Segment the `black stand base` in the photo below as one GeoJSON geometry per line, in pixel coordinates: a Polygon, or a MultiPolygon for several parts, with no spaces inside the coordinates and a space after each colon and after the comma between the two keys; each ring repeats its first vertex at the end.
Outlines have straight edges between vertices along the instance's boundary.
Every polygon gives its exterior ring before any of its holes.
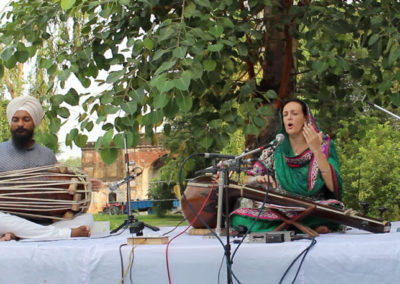
{"type": "Polygon", "coordinates": [[[136,236],[143,236],[143,231],[144,227],[146,227],[154,231],[158,231],[160,230],[158,227],[152,226],[143,222],[139,221],[133,216],[128,216],[128,219],[124,220],[124,222],[119,226],[110,232],[112,234],[117,233],[120,229],[125,228],[123,229],[129,228],[129,232],[132,234],[136,234],[136,236]]]}

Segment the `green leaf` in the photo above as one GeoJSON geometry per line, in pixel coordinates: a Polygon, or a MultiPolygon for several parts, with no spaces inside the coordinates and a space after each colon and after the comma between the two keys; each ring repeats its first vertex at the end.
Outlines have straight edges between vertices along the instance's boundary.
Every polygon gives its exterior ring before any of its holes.
{"type": "Polygon", "coordinates": [[[149,50],[152,50],[153,49],[155,44],[154,41],[149,38],[145,38],[143,42],[144,43],[144,47],[149,50]]]}
{"type": "Polygon", "coordinates": [[[125,143],[124,141],[125,137],[124,139],[124,134],[122,133],[120,133],[114,136],[114,142],[115,146],[121,149],[124,149],[125,143]]]}
{"type": "Polygon", "coordinates": [[[159,38],[159,42],[161,42],[167,39],[169,39],[176,36],[175,29],[171,28],[173,27],[168,26],[168,27],[161,29],[159,34],[160,34],[159,38]]]}
{"type": "Polygon", "coordinates": [[[392,100],[393,105],[396,105],[394,106],[399,107],[400,105],[400,93],[397,92],[397,93],[392,94],[391,100],[392,100]]]}
{"type": "Polygon", "coordinates": [[[328,69],[329,67],[329,63],[325,61],[314,61],[312,64],[312,68],[318,73],[322,73],[328,69]]]}
{"type": "Polygon", "coordinates": [[[121,108],[126,112],[124,113],[131,114],[135,114],[137,110],[137,102],[133,100],[130,100],[132,101],[122,103],[121,106],[121,108]]]}
{"type": "Polygon", "coordinates": [[[68,69],[64,70],[63,70],[59,72],[58,77],[61,82],[62,80],[62,82],[67,80],[70,75],[71,71],[68,69]]]}
{"type": "Polygon", "coordinates": [[[400,105],[400,93],[398,92],[394,93],[391,96],[391,101],[394,106],[399,107],[400,105]]]}
{"type": "Polygon", "coordinates": [[[4,63],[5,67],[7,67],[9,69],[11,69],[15,67],[17,62],[16,56],[14,55],[12,55],[6,62],[5,60],[5,65],[4,63]]]}
{"type": "Polygon", "coordinates": [[[194,2],[199,5],[207,8],[211,8],[211,4],[209,0],[195,0],[194,2]]]}
{"type": "Polygon", "coordinates": [[[207,51],[208,50],[212,52],[217,52],[221,51],[224,45],[219,43],[218,44],[210,45],[207,47],[207,51]]]}
{"type": "Polygon", "coordinates": [[[169,100],[169,96],[164,93],[154,94],[154,102],[153,104],[154,108],[159,109],[163,108],[168,104],[169,100]]]}
{"type": "Polygon", "coordinates": [[[102,150],[101,148],[100,154],[102,158],[102,159],[105,163],[110,165],[111,164],[117,159],[118,155],[118,150],[114,148],[103,148],[102,150]]]}
{"type": "Polygon", "coordinates": [[[153,78],[152,77],[151,83],[150,81],[151,86],[155,86],[160,92],[167,92],[173,88],[174,86],[174,85],[173,81],[167,80],[165,76],[163,75],[161,76],[157,76],[153,78]]]}
{"type": "Polygon", "coordinates": [[[206,135],[204,136],[200,139],[199,144],[205,149],[206,149],[210,148],[213,143],[213,138],[206,135]]]}
{"type": "Polygon", "coordinates": [[[225,26],[229,28],[234,28],[235,26],[234,24],[229,18],[225,17],[222,19],[224,26],[225,26]]]}
{"type": "Polygon", "coordinates": [[[253,124],[250,124],[246,125],[244,130],[244,134],[249,135],[247,134],[252,135],[256,135],[256,137],[259,133],[259,129],[253,124]]]}
{"type": "Polygon", "coordinates": [[[213,71],[216,67],[217,65],[216,61],[209,59],[207,59],[203,61],[203,66],[205,70],[211,72],[209,71],[213,71]]]}
{"type": "Polygon", "coordinates": [[[157,110],[152,112],[148,115],[150,115],[149,119],[150,119],[151,124],[156,125],[157,125],[163,121],[164,115],[163,111],[161,110],[157,110]]]}
{"type": "Polygon", "coordinates": [[[388,64],[391,65],[400,57],[400,48],[397,46],[393,46],[393,47],[390,52],[388,60],[388,64]]]}
{"type": "Polygon", "coordinates": [[[191,80],[191,73],[187,71],[184,71],[178,79],[174,79],[173,82],[175,87],[180,90],[185,91],[187,91],[189,88],[191,80]]]}
{"type": "Polygon", "coordinates": [[[273,90],[271,89],[267,91],[266,96],[267,98],[272,99],[276,99],[277,97],[277,93],[273,90]]]}
{"type": "Polygon", "coordinates": [[[57,110],[57,114],[63,118],[68,118],[70,115],[70,113],[68,109],[64,107],[62,107],[57,110]]]}
{"type": "Polygon", "coordinates": [[[193,16],[195,11],[196,11],[196,6],[193,2],[189,2],[185,8],[184,11],[184,17],[189,18],[193,16]]]}
{"type": "Polygon", "coordinates": [[[10,59],[14,52],[14,48],[8,47],[10,48],[6,48],[1,54],[1,58],[5,61],[8,61],[10,59]]]}
{"type": "Polygon", "coordinates": [[[244,96],[245,97],[249,95],[254,91],[256,86],[255,87],[255,82],[256,81],[252,80],[247,82],[242,86],[241,85],[240,92],[240,96],[244,96]]]}
{"type": "Polygon", "coordinates": [[[371,57],[376,60],[381,56],[382,52],[382,39],[378,39],[378,41],[373,44],[370,53],[371,53],[371,57]]]}
{"type": "Polygon", "coordinates": [[[74,140],[78,134],[79,134],[78,129],[75,128],[71,130],[69,134],[71,139],[74,140]]]}
{"type": "Polygon", "coordinates": [[[64,97],[64,101],[70,105],[73,106],[77,106],[79,103],[79,99],[80,99],[79,95],[75,89],[74,88],[70,88],[66,95],[64,97]]]}
{"type": "Polygon", "coordinates": [[[238,54],[241,56],[248,56],[248,51],[247,46],[243,44],[239,44],[237,47],[238,51],[238,54]]]}
{"type": "Polygon", "coordinates": [[[380,35],[378,34],[372,34],[368,41],[368,46],[372,46],[380,37],[380,35]]]}
{"type": "Polygon", "coordinates": [[[143,88],[139,88],[135,90],[130,92],[129,95],[132,98],[138,103],[142,103],[145,97],[145,90],[143,88]]]}
{"type": "Polygon", "coordinates": [[[335,31],[339,34],[344,34],[352,32],[353,28],[353,26],[349,24],[346,20],[340,19],[338,20],[333,22],[333,26],[335,31]]]}
{"type": "Polygon", "coordinates": [[[191,97],[190,96],[178,95],[176,99],[177,99],[177,104],[182,111],[184,112],[188,112],[192,107],[193,102],[191,97]]]}
{"type": "Polygon", "coordinates": [[[157,60],[161,58],[165,53],[169,52],[170,51],[166,50],[158,49],[160,50],[156,50],[152,59],[155,60],[157,60]]]}
{"type": "Polygon", "coordinates": [[[76,1],[77,0],[61,0],[61,7],[63,10],[67,10],[71,8],[72,8],[76,1]]]}
{"type": "Polygon", "coordinates": [[[165,71],[169,71],[176,63],[176,60],[171,60],[166,62],[165,62],[158,68],[154,74],[155,76],[159,75],[163,72],[165,71]]]}
{"type": "Polygon", "coordinates": [[[42,68],[48,69],[49,68],[53,65],[53,61],[49,59],[43,58],[41,58],[39,62],[39,67],[42,68]]]}
{"type": "Polygon", "coordinates": [[[75,138],[74,141],[75,143],[78,147],[83,148],[86,144],[88,140],[88,139],[87,135],[78,134],[75,138]]]}
{"type": "Polygon", "coordinates": [[[111,71],[106,80],[106,84],[107,83],[111,84],[117,81],[124,76],[125,72],[125,71],[123,68],[122,70],[116,71],[111,71]]]}
{"type": "Polygon", "coordinates": [[[114,129],[111,129],[107,131],[103,136],[103,145],[108,146],[111,144],[113,136],[114,131],[112,130],[114,129]]]}
{"type": "Polygon", "coordinates": [[[266,122],[264,118],[256,116],[256,117],[253,118],[253,121],[255,125],[259,128],[261,128],[265,126],[266,122]]]}
{"type": "Polygon", "coordinates": [[[15,56],[18,62],[23,63],[25,63],[29,58],[29,52],[27,51],[16,51],[15,54],[15,56]]]}
{"type": "Polygon", "coordinates": [[[216,38],[220,38],[223,32],[224,31],[223,26],[220,25],[216,25],[210,28],[210,33],[216,38]]]}
{"type": "Polygon", "coordinates": [[[378,88],[380,92],[384,92],[389,89],[390,89],[392,85],[392,81],[390,80],[386,80],[382,82],[378,85],[378,88]]]}
{"type": "Polygon", "coordinates": [[[266,105],[264,106],[263,106],[257,109],[257,114],[261,115],[262,116],[272,116],[274,112],[272,107],[270,106],[272,105],[266,105]]]}
{"type": "Polygon", "coordinates": [[[187,51],[187,47],[185,46],[181,46],[179,47],[174,49],[173,52],[173,56],[177,58],[182,58],[186,55],[187,51]]]}

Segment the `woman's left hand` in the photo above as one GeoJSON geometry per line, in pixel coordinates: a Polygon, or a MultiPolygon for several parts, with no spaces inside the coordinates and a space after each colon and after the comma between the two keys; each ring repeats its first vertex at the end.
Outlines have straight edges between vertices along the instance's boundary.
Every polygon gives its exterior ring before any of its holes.
{"type": "Polygon", "coordinates": [[[308,145],[310,150],[314,153],[321,150],[321,146],[323,142],[323,133],[321,132],[317,133],[311,124],[307,123],[305,123],[303,129],[303,134],[308,145]]]}

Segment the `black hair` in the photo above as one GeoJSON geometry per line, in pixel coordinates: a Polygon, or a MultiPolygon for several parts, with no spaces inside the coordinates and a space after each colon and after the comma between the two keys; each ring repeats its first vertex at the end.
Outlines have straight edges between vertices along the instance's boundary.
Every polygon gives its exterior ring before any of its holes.
{"type": "Polygon", "coordinates": [[[285,105],[286,105],[291,102],[295,102],[299,103],[302,107],[302,111],[305,117],[306,116],[308,115],[307,108],[307,104],[303,101],[299,99],[295,98],[289,98],[291,99],[286,99],[283,103],[280,109],[282,114],[285,105]]]}

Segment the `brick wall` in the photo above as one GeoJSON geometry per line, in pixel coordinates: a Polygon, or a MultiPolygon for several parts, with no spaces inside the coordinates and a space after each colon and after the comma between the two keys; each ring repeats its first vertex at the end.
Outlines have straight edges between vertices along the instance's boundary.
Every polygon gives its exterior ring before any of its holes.
{"type": "MultiPolygon", "coordinates": [[[[124,179],[126,175],[126,167],[124,151],[120,150],[116,161],[112,164],[108,165],[103,162],[99,153],[94,150],[94,145],[90,144],[82,150],[82,169],[87,173],[90,178],[96,178],[104,181],[104,186],[99,192],[93,193],[91,205],[89,209],[89,213],[96,213],[103,210],[102,209],[108,202],[109,187],[110,183],[124,179]]],[[[158,163],[155,162],[167,153],[167,151],[159,147],[148,145],[141,145],[134,149],[128,149],[128,154],[131,170],[135,167],[141,168],[143,172],[130,183],[131,191],[131,200],[141,199],[148,199],[149,182],[154,178],[158,177],[158,163]]],[[[126,185],[122,185],[119,189],[115,191],[117,194],[117,201],[122,202],[126,201],[127,197],[126,190],[126,185]]]]}

